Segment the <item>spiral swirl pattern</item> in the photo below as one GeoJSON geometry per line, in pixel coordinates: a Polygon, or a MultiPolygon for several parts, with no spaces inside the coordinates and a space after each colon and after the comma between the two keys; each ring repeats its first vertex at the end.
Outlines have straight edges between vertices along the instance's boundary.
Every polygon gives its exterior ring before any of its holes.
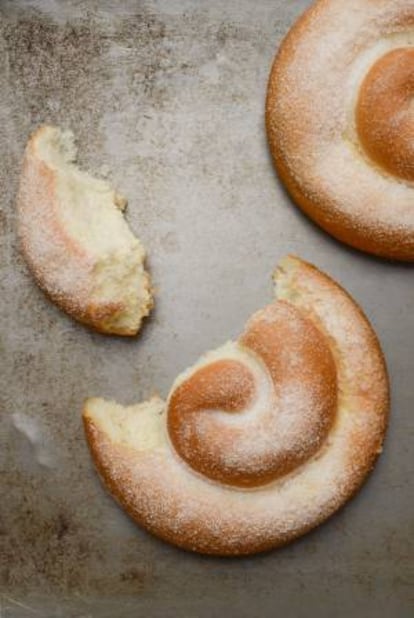
{"type": "Polygon", "coordinates": [[[276,273],[277,300],[251,317],[239,339],[209,353],[177,379],[166,402],[157,397],[137,406],[124,407],[99,399],[88,400],[83,411],[87,439],[98,470],[108,488],[138,523],[162,538],[187,549],[211,554],[232,555],[255,553],[287,542],[319,524],[342,505],[359,488],[381,450],[388,410],[388,386],[385,365],[375,334],[361,311],[350,297],[328,277],[296,257],[283,260],[276,273]]]}
{"type": "Polygon", "coordinates": [[[299,206],[325,230],[340,240],[357,248],[380,256],[408,261],[414,261],[414,0],[318,0],[295,24],[284,41],[277,55],[270,75],[266,107],[267,130],[270,146],[280,177],[299,206]]]}
{"type": "Polygon", "coordinates": [[[362,145],[368,155],[385,171],[408,181],[414,181],[414,48],[407,47],[389,52],[379,59],[370,70],[361,86],[359,96],[356,113],[357,123],[357,132],[362,145]]]}
{"type": "Polygon", "coordinates": [[[203,366],[173,389],[168,406],[168,428],[170,439],[177,452],[192,468],[210,478],[230,485],[252,487],[264,484],[283,476],[302,464],[319,449],[333,422],[336,406],[336,369],[330,349],[319,330],[293,306],[281,301],[257,313],[249,322],[235,349],[235,359],[216,360],[203,366]]]}

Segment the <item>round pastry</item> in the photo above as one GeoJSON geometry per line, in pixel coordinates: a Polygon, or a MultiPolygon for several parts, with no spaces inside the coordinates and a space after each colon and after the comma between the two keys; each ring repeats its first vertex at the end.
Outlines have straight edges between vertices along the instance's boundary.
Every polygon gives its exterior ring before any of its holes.
{"type": "Polygon", "coordinates": [[[23,254],[38,284],[59,307],[78,320],[104,333],[133,336],[139,330],[143,317],[148,315],[153,304],[149,277],[144,267],[145,252],[140,242],[130,231],[122,213],[127,201],[112,189],[108,182],[95,178],[75,166],[76,150],[72,132],[44,125],[32,135],[26,147],[18,197],[18,224],[23,254]]]}
{"type": "Polygon", "coordinates": [[[274,62],[269,81],[266,108],[266,124],[271,151],[280,177],[295,201],[315,222],[338,239],[356,248],[379,256],[414,262],[414,0],[317,0],[292,28],[283,42],[274,62]]]}
{"type": "Polygon", "coordinates": [[[186,549],[208,554],[227,555],[252,554],[285,544],[320,524],[346,502],[361,485],[381,450],[388,416],[389,394],[385,364],[376,336],[361,310],[345,291],[317,269],[295,257],[288,257],[282,261],[275,274],[277,300],[251,318],[240,338],[205,356],[176,380],[166,402],[157,397],[139,405],[124,407],[113,402],[95,398],[86,401],[83,416],[87,440],[99,474],[111,493],[137,522],[159,537],[186,549]]]}

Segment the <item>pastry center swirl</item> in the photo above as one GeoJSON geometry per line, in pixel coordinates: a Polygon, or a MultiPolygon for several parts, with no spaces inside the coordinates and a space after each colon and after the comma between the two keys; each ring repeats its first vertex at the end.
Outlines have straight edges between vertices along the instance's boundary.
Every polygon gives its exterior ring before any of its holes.
{"type": "Polygon", "coordinates": [[[410,181],[414,181],[414,48],[407,47],[394,50],[386,54],[376,62],[367,75],[361,86],[356,111],[356,122],[358,135],[362,146],[370,158],[384,170],[396,177],[410,181]]]}
{"type": "Polygon", "coordinates": [[[213,480],[229,485],[241,487],[257,487],[271,482],[285,475],[304,463],[318,451],[326,439],[335,417],[337,402],[336,367],[329,345],[321,331],[292,305],[281,301],[269,306],[252,317],[237,344],[237,354],[215,360],[201,366],[175,387],[169,397],[167,426],[171,442],[178,455],[197,472],[213,480]]]}

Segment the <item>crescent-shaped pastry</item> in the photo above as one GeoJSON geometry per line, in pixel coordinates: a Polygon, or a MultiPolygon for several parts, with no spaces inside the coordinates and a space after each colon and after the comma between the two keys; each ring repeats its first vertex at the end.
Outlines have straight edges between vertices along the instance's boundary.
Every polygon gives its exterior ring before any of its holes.
{"type": "Polygon", "coordinates": [[[292,28],[283,42],[274,62],[269,81],[266,108],[267,132],[271,150],[279,175],[293,198],[303,211],[334,237],[356,248],[379,256],[414,262],[414,0],[317,0],[292,28]]]}
{"type": "Polygon", "coordinates": [[[383,357],[375,333],[360,309],[345,291],[317,269],[295,257],[288,257],[282,261],[275,274],[277,300],[251,318],[240,338],[205,356],[176,380],[166,402],[157,397],[139,405],[124,407],[113,402],[95,398],[86,401],[83,416],[87,440],[99,474],[110,492],[137,522],[159,537],[186,549],[208,554],[227,555],[251,554],[285,544],[320,524],[346,502],[361,485],[381,450],[386,427],[389,404],[388,380],[383,357]]]}
{"type": "Polygon", "coordinates": [[[95,178],[75,166],[76,150],[72,132],[44,125],[32,135],[26,147],[18,197],[18,224],[23,254],[38,284],[59,307],[76,319],[104,333],[133,336],[139,330],[143,317],[149,314],[152,304],[149,277],[144,267],[145,252],[139,240],[132,234],[123,216],[126,200],[117,194],[106,181],[95,178]]]}

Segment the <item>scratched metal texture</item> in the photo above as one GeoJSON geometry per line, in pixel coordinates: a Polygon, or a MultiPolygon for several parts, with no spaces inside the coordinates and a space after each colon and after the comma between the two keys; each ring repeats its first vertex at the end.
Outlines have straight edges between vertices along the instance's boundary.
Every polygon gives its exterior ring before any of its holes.
{"type": "Polygon", "coordinates": [[[302,0],[174,0],[122,1],[0,0],[0,44],[1,384],[1,603],[0,618],[52,617],[99,618],[237,617],[340,618],[411,617],[410,586],[413,582],[413,492],[412,475],[414,339],[414,306],[413,268],[374,259],[345,248],[315,227],[289,200],[275,174],[268,154],[263,118],[266,81],[274,53],[284,33],[309,2],[302,0]],[[165,396],[177,373],[195,361],[200,354],[237,335],[249,315],[273,298],[270,277],[276,261],[289,251],[309,259],[341,282],[360,302],[379,334],[389,366],[393,399],[391,421],[384,454],[362,492],[330,522],[287,548],[253,558],[224,560],[193,555],[168,546],[136,527],[106,494],[95,475],[83,436],[80,414],[83,398],[98,394],[131,404],[157,391],[165,396]],[[138,338],[130,340],[100,336],[73,322],[50,303],[34,283],[19,253],[15,230],[15,198],[23,149],[29,133],[44,121],[70,127],[77,135],[82,165],[95,171],[110,169],[112,182],[129,198],[128,221],[148,249],[150,268],[157,291],[156,309],[138,338]]]}

